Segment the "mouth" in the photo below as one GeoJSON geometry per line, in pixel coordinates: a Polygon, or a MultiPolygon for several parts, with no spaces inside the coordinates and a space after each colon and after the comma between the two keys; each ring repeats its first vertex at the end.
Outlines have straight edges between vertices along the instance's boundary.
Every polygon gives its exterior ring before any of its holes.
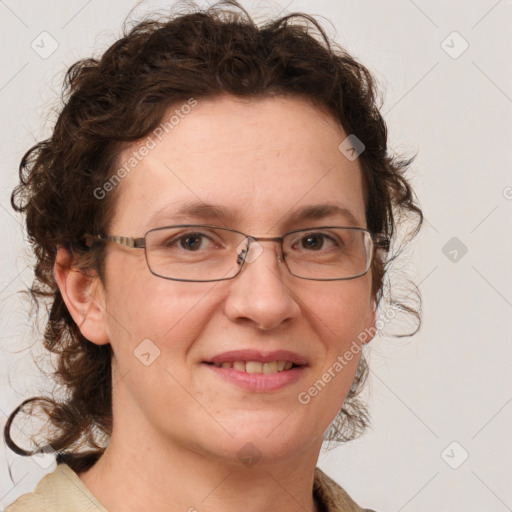
{"type": "Polygon", "coordinates": [[[263,353],[257,350],[241,350],[226,352],[213,357],[209,360],[202,361],[202,365],[210,371],[214,378],[251,392],[267,392],[276,391],[296,383],[302,376],[309,364],[307,360],[298,354],[284,350],[263,353]]]}
{"type": "Polygon", "coordinates": [[[281,360],[276,360],[274,361],[265,362],[257,361],[240,361],[210,362],[204,361],[203,363],[217,368],[232,369],[241,372],[252,374],[274,374],[288,371],[298,367],[302,367],[303,365],[296,364],[291,361],[281,360]]]}

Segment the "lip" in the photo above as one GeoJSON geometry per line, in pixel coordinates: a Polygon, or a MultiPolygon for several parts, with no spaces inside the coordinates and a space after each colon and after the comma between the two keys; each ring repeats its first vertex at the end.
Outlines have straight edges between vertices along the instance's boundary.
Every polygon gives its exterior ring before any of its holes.
{"type": "Polygon", "coordinates": [[[253,373],[249,373],[236,370],[232,368],[227,368],[217,367],[211,364],[203,363],[204,366],[219,377],[246,390],[256,392],[265,392],[276,391],[285,387],[291,385],[299,380],[306,367],[304,366],[297,366],[287,370],[273,374],[253,373]]]}
{"type": "Polygon", "coordinates": [[[307,360],[298,354],[287,350],[279,350],[267,352],[263,352],[258,350],[246,349],[225,352],[214,356],[207,360],[203,361],[203,365],[217,376],[248,391],[259,392],[267,392],[276,391],[293,384],[299,380],[308,364],[307,360]],[[262,363],[276,361],[289,361],[298,366],[292,367],[291,369],[272,374],[254,373],[249,373],[229,368],[218,367],[214,365],[226,362],[234,362],[236,361],[253,361],[262,363]]]}

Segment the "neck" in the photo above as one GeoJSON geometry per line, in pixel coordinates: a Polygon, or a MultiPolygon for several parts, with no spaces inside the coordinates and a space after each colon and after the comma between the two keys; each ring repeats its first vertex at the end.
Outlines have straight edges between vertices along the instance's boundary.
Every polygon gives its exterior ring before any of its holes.
{"type": "Polygon", "coordinates": [[[317,511],[313,498],[313,482],[316,460],[299,460],[283,462],[263,463],[258,462],[252,467],[245,466],[238,461],[231,464],[214,460],[185,449],[167,446],[164,452],[156,446],[149,447],[128,441],[121,443],[122,436],[112,440],[104,454],[93,467],[79,477],[101,504],[111,512],[133,512],[142,510],[204,512],[225,512],[243,510],[249,512],[275,512],[285,510],[291,512],[317,511]],[[119,446],[132,448],[119,450],[119,446]]]}

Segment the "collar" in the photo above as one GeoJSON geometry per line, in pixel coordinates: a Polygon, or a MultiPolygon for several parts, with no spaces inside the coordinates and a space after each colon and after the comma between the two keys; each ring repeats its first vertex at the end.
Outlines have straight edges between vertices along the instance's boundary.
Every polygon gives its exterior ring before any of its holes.
{"type": "Polygon", "coordinates": [[[322,471],[320,468],[316,467],[314,477],[313,494],[320,512],[366,512],[364,511],[373,512],[366,509],[361,508],[348,494],[344,489],[322,471]]]}

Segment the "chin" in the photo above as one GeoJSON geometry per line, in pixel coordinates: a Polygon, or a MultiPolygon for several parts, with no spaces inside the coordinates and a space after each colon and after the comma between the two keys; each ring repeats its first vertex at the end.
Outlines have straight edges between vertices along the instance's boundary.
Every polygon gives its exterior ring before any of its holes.
{"type": "MultiPolygon", "coordinates": [[[[308,447],[315,438],[321,437],[322,433],[308,435],[308,431],[300,424],[293,425],[285,419],[286,415],[281,414],[277,421],[262,421],[258,422],[253,419],[252,423],[231,424],[231,429],[227,428],[228,431],[233,433],[233,437],[222,436],[222,440],[215,439],[215,445],[210,447],[217,455],[237,464],[242,464],[250,467],[257,461],[270,463],[274,461],[279,461],[296,456],[308,447]]],[[[209,436],[208,442],[211,443],[213,437],[209,436]]],[[[294,416],[290,415],[288,419],[294,416]]]]}

